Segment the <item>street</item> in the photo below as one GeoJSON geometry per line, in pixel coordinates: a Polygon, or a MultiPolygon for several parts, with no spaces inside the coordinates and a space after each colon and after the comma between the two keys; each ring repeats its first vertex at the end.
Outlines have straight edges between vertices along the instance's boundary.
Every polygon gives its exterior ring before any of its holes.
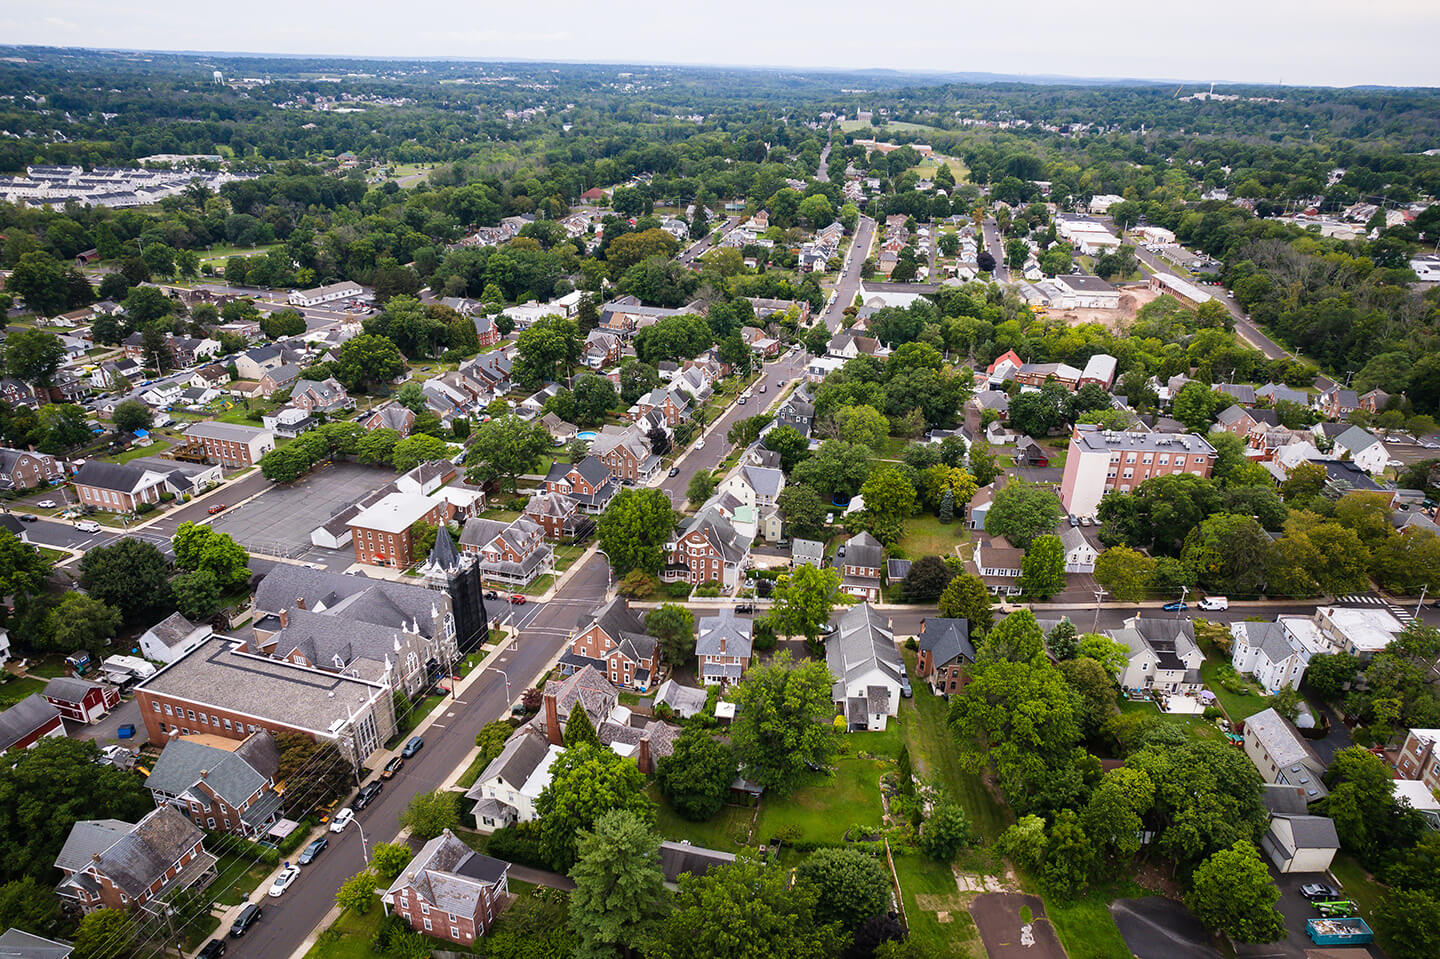
{"type": "Polygon", "coordinates": [[[852,304],[861,286],[861,270],[872,246],[877,223],[871,218],[862,215],[858,222],[853,242],[836,283],[835,294],[821,317],[830,332],[835,333],[841,328],[844,309],[852,304]]]}
{"type": "MultiPolygon", "coordinates": [[[[703,237],[693,243],[677,257],[678,262],[688,265],[713,247],[714,228],[703,237]]],[[[740,217],[734,216],[727,218],[719,229],[721,236],[733,229],[740,223],[740,217]]]]}
{"type": "Polygon", "coordinates": [[[982,230],[984,242],[983,246],[984,250],[990,253],[995,261],[995,266],[993,276],[996,281],[1002,283],[1007,283],[1010,279],[1009,271],[1005,263],[1005,253],[1003,241],[999,233],[997,225],[993,217],[987,217],[982,223],[982,230]]]}

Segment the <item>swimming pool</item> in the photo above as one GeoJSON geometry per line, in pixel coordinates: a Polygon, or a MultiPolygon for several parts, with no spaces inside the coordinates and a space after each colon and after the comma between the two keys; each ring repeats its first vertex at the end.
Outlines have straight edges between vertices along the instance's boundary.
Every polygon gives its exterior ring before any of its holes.
{"type": "Polygon", "coordinates": [[[599,435],[594,431],[580,431],[582,432],[577,432],[576,437],[581,440],[592,441],[599,435]]]}

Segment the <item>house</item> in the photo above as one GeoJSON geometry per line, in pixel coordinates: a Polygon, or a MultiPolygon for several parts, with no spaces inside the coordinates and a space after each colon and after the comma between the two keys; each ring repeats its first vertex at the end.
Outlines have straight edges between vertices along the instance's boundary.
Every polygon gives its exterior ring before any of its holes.
{"type": "Polygon", "coordinates": [[[668,679],[657,687],[654,701],[657,708],[662,704],[669,708],[675,717],[682,719],[690,718],[703,712],[708,701],[708,695],[705,690],[682,685],[673,679],[668,679]]]}
{"type": "Polygon", "coordinates": [[[604,330],[596,329],[588,333],[583,350],[583,361],[587,367],[593,370],[607,369],[620,361],[622,350],[622,340],[613,333],[604,330]]]}
{"type": "Polygon", "coordinates": [[[1018,595],[1021,591],[1019,583],[1025,551],[1012,546],[1005,537],[998,536],[992,537],[983,535],[976,538],[974,561],[978,574],[990,592],[1004,596],[1018,595]]]}
{"type": "Polygon", "coordinates": [[[1329,652],[1343,652],[1368,660],[1373,654],[1386,648],[1403,629],[1402,623],[1388,610],[1382,607],[1352,608],[1324,606],[1316,608],[1314,622],[1324,640],[1330,645],[1329,652]]]}
{"type": "Polygon", "coordinates": [[[1280,622],[1234,622],[1229,625],[1233,639],[1232,664],[1237,673],[1252,675],[1269,694],[1275,694],[1285,687],[1298,689],[1311,654],[1280,622]]]}
{"type": "Polygon", "coordinates": [[[795,538],[792,543],[791,565],[797,567],[808,564],[818,569],[824,567],[824,542],[795,538]]]}
{"type": "Polygon", "coordinates": [[[132,512],[143,504],[158,504],[166,482],[167,475],[130,464],[109,463],[90,458],[74,476],[72,483],[78,501],[82,504],[114,512],[132,512]]]}
{"type": "Polygon", "coordinates": [[[102,908],[128,911],[132,906],[154,912],[153,899],[165,900],[182,890],[205,887],[215,876],[217,859],[203,848],[204,833],[175,808],[164,804],[133,824],[114,819],[77,821],[73,826],[54,864],[64,875],[56,890],[60,897],[88,914],[102,908]]]}
{"type": "Polygon", "coordinates": [[[1049,466],[1049,457],[1041,445],[1028,435],[1022,435],[1017,438],[1014,459],[1015,466],[1024,467],[1045,468],[1049,466]]]}
{"type": "Polygon", "coordinates": [[[263,413],[261,419],[263,427],[278,437],[293,438],[319,425],[319,421],[302,407],[286,406],[274,411],[263,413]]]}
{"type": "Polygon", "coordinates": [[[1395,762],[1396,769],[1402,778],[1409,780],[1418,780],[1432,790],[1440,789],[1440,755],[1435,748],[1440,741],[1440,730],[1418,728],[1409,730],[1395,762]]]}
{"type": "Polygon", "coordinates": [[[448,520],[448,504],[441,499],[414,493],[396,492],[387,495],[352,518],[349,523],[356,562],[405,569],[414,564],[419,557],[415,554],[412,528],[418,521],[438,525],[448,520]]]}
{"type": "Polygon", "coordinates": [[[291,389],[290,404],[303,409],[308,413],[317,413],[331,414],[354,408],[355,404],[342,385],[334,377],[319,381],[306,379],[297,379],[291,389]]]}
{"type": "Polygon", "coordinates": [[[745,465],[735,471],[720,484],[717,492],[728,493],[748,507],[762,508],[775,505],[785,481],[784,474],[781,470],[745,465]]]}
{"type": "Polygon", "coordinates": [[[144,377],[144,368],[132,358],[123,357],[118,359],[102,362],[91,376],[92,386],[104,390],[119,390],[126,384],[134,382],[144,377]]]}
{"type": "Polygon", "coordinates": [[[397,403],[392,402],[376,408],[356,420],[365,430],[394,429],[404,438],[409,436],[416,414],[411,410],[397,403]]]}
{"type": "Polygon", "coordinates": [[[242,468],[257,465],[262,456],[276,447],[275,434],[265,429],[215,421],[200,421],[187,426],[183,432],[188,442],[203,446],[207,460],[229,467],[242,468]]]}
{"type": "Polygon", "coordinates": [[[1348,415],[1360,408],[1360,400],[1356,390],[1335,387],[1318,395],[1314,402],[1315,408],[1329,418],[1338,419],[1348,415]]]}
{"type": "Polygon", "coordinates": [[[212,363],[201,367],[193,372],[187,383],[192,387],[202,389],[214,389],[226,385],[232,380],[227,368],[219,363],[212,363]]]}
{"type": "Polygon", "coordinates": [[[268,398],[281,391],[291,389],[300,380],[300,366],[288,363],[263,372],[259,381],[261,395],[268,398]]]}
{"type": "Polygon", "coordinates": [[[468,521],[463,529],[460,544],[463,550],[479,555],[481,573],[487,581],[496,581],[512,586],[525,586],[553,567],[553,549],[546,541],[546,529],[527,516],[522,516],[507,524],[478,518],[468,521]]]}
{"type": "Polygon", "coordinates": [[[1322,781],[1325,766],[1308,742],[1303,739],[1293,725],[1270,707],[1244,721],[1244,750],[1266,782],[1293,787],[1302,791],[1308,803],[1324,797],[1328,791],[1322,781]]]}
{"type": "Polygon", "coordinates": [[[1307,814],[1308,800],[1303,790],[1287,785],[1273,784],[1266,786],[1262,798],[1269,813],[1268,829],[1261,840],[1261,850],[1267,854],[1281,873],[1320,873],[1328,870],[1340,844],[1333,820],[1327,817],[1307,814]]]}
{"type": "Polygon", "coordinates": [[[995,489],[992,483],[980,488],[975,495],[967,505],[966,527],[971,530],[983,530],[985,525],[985,519],[991,506],[993,505],[995,489]]]}
{"type": "Polygon", "coordinates": [[[209,623],[199,624],[192,623],[177,611],[150,628],[140,637],[139,646],[144,659],[166,663],[174,662],[208,640],[214,633],[209,623]]]}
{"type": "Polygon", "coordinates": [[[182,382],[163,382],[154,384],[141,392],[139,398],[147,405],[155,409],[167,407],[180,401],[185,388],[182,382]]]}
{"type": "Polygon", "coordinates": [[[562,494],[541,491],[534,494],[527,503],[524,513],[525,517],[542,528],[547,539],[553,540],[572,539],[593,521],[582,520],[576,500],[562,494]]]}
{"type": "Polygon", "coordinates": [[[136,700],[151,743],[163,747],[173,736],[206,733],[240,741],[263,729],[275,734],[296,733],[318,742],[334,742],[350,762],[362,763],[388,740],[396,728],[392,690],[387,685],[246,651],[244,643],[219,634],[135,686],[136,700]]]}
{"type": "Polygon", "coordinates": [[[738,587],[740,567],[747,559],[753,537],[742,532],[712,504],[706,504],[699,512],[685,520],[679,531],[669,543],[667,562],[661,573],[661,580],[669,582],[682,581],[697,585],[712,581],[718,583],[724,592],[731,593],[738,587]]]}
{"type": "Polygon", "coordinates": [[[1384,472],[1389,463],[1390,454],[1378,438],[1357,426],[1351,426],[1334,439],[1333,451],[1337,457],[1348,456],[1349,460],[1372,476],[1376,476],[1384,472]]]}
{"type": "Polygon", "coordinates": [[[0,754],[19,749],[28,749],[42,738],[66,735],[63,719],[59,710],[39,693],[33,693],[0,713],[0,754]]]}
{"type": "Polygon", "coordinates": [[[70,677],[62,676],[49,680],[42,693],[47,702],[56,707],[65,719],[88,724],[96,723],[120,703],[120,691],[111,685],[70,677]]]}
{"type": "Polygon", "coordinates": [[[282,799],[275,789],[280,763],[280,751],[271,733],[261,730],[240,741],[212,735],[200,734],[171,738],[154,763],[145,783],[158,807],[169,804],[192,820],[197,827],[225,832],[248,838],[263,837],[280,816],[282,799]]]}
{"type": "Polygon", "coordinates": [[[774,423],[775,427],[789,426],[799,432],[802,437],[810,437],[814,423],[815,413],[813,404],[797,395],[793,395],[778,411],[774,423]]]}
{"type": "Polygon", "coordinates": [[[535,802],[550,780],[549,768],[564,751],[562,745],[550,743],[543,731],[533,724],[523,726],[507,739],[500,754],[488,764],[465,796],[477,802],[474,811],[477,830],[486,833],[520,822],[529,822],[536,819],[535,802]]]}
{"type": "Polygon", "coordinates": [[[738,682],[750,663],[752,652],[752,621],[737,617],[733,608],[723,607],[716,616],[700,617],[697,626],[696,653],[699,665],[698,670],[700,680],[706,685],[738,682]]]}
{"type": "Polygon", "coordinates": [[[324,286],[292,292],[287,299],[292,306],[313,307],[339,300],[354,298],[364,295],[363,287],[351,281],[342,281],[324,286]]]}
{"type": "Polygon", "coordinates": [[[1137,615],[1125,621],[1121,628],[1109,631],[1110,637],[1127,647],[1127,662],[1119,678],[1122,688],[1127,690],[1160,692],[1170,694],[1197,692],[1203,684],[1199,671],[1204,657],[1194,639],[1193,626],[1189,620],[1150,618],[1137,615]]]}
{"type": "Polygon", "coordinates": [[[897,714],[901,696],[909,687],[903,663],[887,620],[866,601],[844,610],[835,621],[835,630],[825,639],[826,662],[836,681],[832,689],[832,698],[851,730],[884,731],[889,717],[897,714]]]}
{"type": "Polygon", "coordinates": [[[606,605],[587,626],[572,638],[569,648],[559,661],[562,671],[568,676],[588,665],[607,676],[613,685],[645,692],[655,678],[658,661],[658,641],[646,632],[642,618],[631,610],[626,599],[617,596],[606,605]]]}
{"type": "Polygon", "coordinates": [[[884,564],[883,560],[884,548],[869,532],[861,531],[844,544],[843,556],[838,563],[842,577],[841,590],[869,602],[879,602],[881,595],[881,569],[884,564]]]}
{"type": "Polygon", "coordinates": [[[1095,426],[1081,424],[1076,427],[1070,439],[1059,496],[1067,512],[1074,516],[1089,516],[1094,514],[1104,493],[1112,489],[1128,492],[1153,476],[1184,472],[1208,478],[1214,465],[1216,454],[1214,448],[1199,434],[1162,434],[1105,430],[1095,426]]]}
{"type": "Polygon", "coordinates": [[[565,496],[573,500],[582,511],[593,514],[601,513],[620,489],[620,483],[615,479],[606,463],[594,454],[587,456],[576,464],[553,463],[545,479],[546,492],[565,496]]]}
{"type": "Polygon", "coordinates": [[[1039,387],[1050,381],[1057,382],[1072,391],[1076,389],[1082,373],[1080,369],[1065,363],[1025,363],[1014,375],[1015,381],[1027,386],[1039,387]]]}
{"type": "Polygon", "coordinates": [[[273,343],[252,348],[237,355],[234,361],[239,379],[259,381],[266,372],[282,366],[287,362],[286,351],[273,343]]]}
{"type": "Polygon", "coordinates": [[[1100,386],[1108,392],[1113,387],[1118,367],[1118,360],[1111,355],[1100,353],[1089,357],[1082,371],[1077,384],[1077,388],[1090,384],[1095,384],[1100,386]]]}
{"type": "Polygon", "coordinates": [[[1024,365],[1023,359],[1012,350],[1007,350],[986,367],[986,376],[997,383],[1013,378],[1014,374],[1024,365]]]}
{"type": "Polygon", "coordinates": [[[969,636],[968,620],[961,618],[929,617],[922,619],[918,636],[917,677],[928,680],[936,695],[952,695],[963,687],[965,666],[975,661],[976,651],[969,636]]]}
{"type": "Polygon", "coordinates": [[[678,388],[668,389],[657,387],[638,399],[631,411],[636,420],[652,410],[659,410],[663,415],[665,424],[672,429],[688,417],[691,409],[691,398],[685,391],[678,388]]]}
{"type": "Polygon", "coordinates": [[[385,910],[404,919],[415,932],[468,946],[488,931],[509,899],[508,880],[509,863],[476,852],[447,829],[424,845],[381,897],[385,910]]]}
{"type": "Polygon", "coordinates": [[[612,431],[612,427],[605,427],[590,444],[590,454],[603,462],[615,478],[622,481],[642,482],[650,478],[660,466],[662,456],[651,449],[648,436],[635,425],[612,431]]]}
{"type": "Polygon", "coordinates": [[[1083,528],[1073,527],[1062,522],[1059,534],[1065,554],[1065,573],[1093,573],[1098,552],[1096,545],[1090,541],[1083,528]]]}
{"type": "Polygon", "coordinates": [[[0,491],[20,491],[34,489],[40,486],[62,481],[65,475],[64,464],[53,456],[26,450],[0,448],[0,491]]]}
{"type": "Polygon", "coordinates": [[[1280,402],[1288,402],[1303,406],[1309,406],[1309,395],[1304,391],[1277,384],[1267,382],[1264,386],[1256,388],[1255,393],[1256,400],[1264,400],[1277,407],[1280,402]]]}
{"type": "Polygon", "coordinates": [[[4,959],[69,959],[74,949],[73,945],[63,941],[47,939],[16,928],[9,928],[0,934],[0,956],[4,959]]]}
{"type": "Polygon", "coordinates": [[[477,345],[483,350],[497,345],[501,338],[501,332],[494,318],[488,315],[478,314],[472,318],[473,325],[476,331],[477,345]]]}
{"type": "Polygon", "coordinates": [[[1389,406],[1392,395],[1383,390],[1376,388],[1358,397],[1359,407],[1373,414],[1378,414],[1385,411],[1389,406]]]}

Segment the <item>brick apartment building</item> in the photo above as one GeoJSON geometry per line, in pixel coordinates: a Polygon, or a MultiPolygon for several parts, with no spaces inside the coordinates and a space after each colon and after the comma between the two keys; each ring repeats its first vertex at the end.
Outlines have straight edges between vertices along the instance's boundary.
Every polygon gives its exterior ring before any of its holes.
{"type": "Polygon", "coordinates": [[[1105,493],[1113,489],[1128,493],[1153,476],[1181,473],[1210,477],[1216,457],[1215,449],[1202,437],[1196,434],[1141,433],[1106,430],[1082,424],[1072,434],[1066,458],[1060,494],[1062,504],[1071,516],[1092,516],[1105,493]]]}
{"type": "Polygon", "coordinates": [[[394,492],[384,497],[352,518],[349,523],[356,562],[373,565],[409,568],[416,560],[411,531],[413,524],[422,521],[437,525],[449,519],[449,504],[444,500],[414,493],[394,492]]]}
{"type": "Polygon", "coordinates": [[[64,470],[62,463],[53,456],[30,451],[5,448],[0,450],[0,490],[26,490],[64,479],[64,470]]]}
{"type": "Polygon", "coordinates": [[[183,433],[188,441],[203,445],[208,460],[233,468],[242,468],[256,465],[262,456],[276,447],[275,433],[265,429],[215,421],[202,421],[187,426],[183,433]]]}
{"type": "Polygon", "coordinates": [[[194,734],[170,739],[145,781],[157,806],[169,804],[186,815],[199,827],[222,831],[249,838],[263,836],[280,816],[281,800],[274,787],[279,768],[280,752],[272,735],[263,729],[240,742],[211,734],[194,734]]]}

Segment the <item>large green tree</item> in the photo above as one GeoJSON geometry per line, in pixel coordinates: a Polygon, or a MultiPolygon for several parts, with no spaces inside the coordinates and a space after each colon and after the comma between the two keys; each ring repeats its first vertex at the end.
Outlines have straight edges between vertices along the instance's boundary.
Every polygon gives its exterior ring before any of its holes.
{"type": "Polygon", "coordinates": [[[992,600],[988,590],[977,575],[961,572],[951,580],[939,597],[938,610],[942,617],[967,619],[972,634],[982,635],[989,630],[993,621],[992,600]]]}
{"type": "Polygon", "coordinates": [[[689,609],[681,605],[667,603],[649,612],[645,618],[646,631],[658,640],[666,662],[677,666],[687,664],[694,655],[696,639],[694,617],[689,609]]]}
{"type": "Polygon", "coordinates": [[[1022,571],[1019,584],[1024,595],[1035,599],[1044,600],[1064,591],[1066,585],[1065,568],[1065,550],[1059,536],[1048,534],[1033,538],[1022,560],[1022,571]]]}
{"type": "Polygon", "coordinates": [[[1034,538],[1052,532],[1063,514],[1059,500],[1050,488],[1016,480],[995,493],[994,500],[985,520],[985,531],[992,536],[1003,536],[1016,548],[1026,550],[1034,538]]]}
{"type": "Polygon", "coordinates": [[[604,813],[614,810],[628,810],[647,824],[654,822],[654,807],[644,792],[645,778],[633,760],[619,756],[606,747],[583,743],[566,749],[550,766],[551,779],[535,802],[539,819],[541,849],[553,868],[566,872],[578,861],[580,833],[592,828],[604,813]]]}
{"type": "Polygon", "coordinates": [[[689,725],[675,741],[672,753],[659,759],[655,778],[661,790],[674,809],[687,819],[698,822],[707,820],[717,813],[724,804],[737,770],[735,755],[729,743],[720,741],[703,728],[689,725]]]}
{"type": "Polygon", "coordinates": [[[511,372],[515,380],[529,388],[537,388],[545,382],[562,379],[579,358],[583,341],[575,322],[559,316],[548,316],[542,318],[520,333],[516,341],[516,358],[511,372]]]}
{"type": "Polygon", "coordinates": [[[822,629],[828,621],[832,610],[840,598],[840,576],[837,570],[830,568],[817,568],[809,564],[804,564],[791,572],[780,576],[771,597],[772,603],[766,621],[778,636],[803,636],[812,647],[818,644],[822,629]]]}
{"type": "Polygon", "coordinates": [[[44,330],[21,329],[10,333],[3,342],[3,356],[5,369],[11,375],[34,385],[47,386],[66,357],[65,347],[60,338],[44,330]]]}
{"type": "Polygon", "coordinates": [[[582,831],[578,839],[579,857],[569,874],[576,885],[570,901],[569,922],[581,940],[576,959],[607,959],[618,954],[628,955],[651,935],[652,927],[665,910],[664,877],[660,869],[659,840],[650,822],[625,809],[613,809],[598,817],[592,830],[582,831]]]}
{"type": "Polygon", "coordinates": [[[633,569],[639,569],[652,575],[658,573],[664,562],[664,549],[675,528],[676,514],[670,502],[658,488],[632,488],[622,490],[610,503],[601,515],[597,525],[599,542],[617,577],[622,577],[633,569]]]}
{"type": "Polygon", "coordinates": [[[875,855],[855,849],[823,848],[811,854],[796,870],[796,881],[813,887],[817,893],[817,913],[821,921],[838,923],[849,932],[853,932],[869,919],[886,911],[889,903],[891,886],[887,869],[875,855]]]}
{"type": "Polygon", "coordinates": [[[504,415],[476,427],[469,441],[467,457],[467,481],[477,484],[497,482],[505,489],[514,489],[519,475],[535,471],[542,455],[553,446],[553,441],[543,425],[537,421],[527,421],[513,415],[504,415]]]}
{"type": "Polygon", "coordinates": [[[371,334],[361,334],[345,342],[341,347],[334,366],[333,375],[351,392],[360,392],[386,384],[405,372],[406,368],[404,356],[396,345],[387,338],[371,334]]]}
{"type": "Polygon", "coordinates": [[[109,546],[89,550],[80,561],[80,586],[91,596],[119,610],[128,623],[154,622],[174,609],[174,601],[164,557],[155,545],[147,541],[126,537],[109,546]]]}
{"type": "Polygon", "coordinates": [[[249,555],[229,534],[218,532],[210,526],[187,521],[180,524],[171,540],[177,567],[183,570],[210,572],[223,592],[244,584],[251,575],[248,565],[249,555]]]}
{"type": "Polygon", "coordinates": [[[1113,600],[1118,602],[1137,603],[1145,598],[1155,572],[1155,561],[1150,557],[1127,546],[1113,546],[1103,551],[1097,556],[1093,575],[1097,583],[1109,591],[1113,600]]]}
{"type": "Polygon", "coordinates": [[[828,767],[837,747],[832,719],[834,712],[831,690],[834,679],[823,662],[812,661],[793,666],[788,654],[782,654],[769,665],[752,666],[736,688],[737,715],[731,726],[731,740],[743,776],[777,793],[786,794],[802,783],[815,766],[828,767]]]}
{"type": "Polygon", "coordinates": [[[969,683],[950,703],[949,721],[957,736],[959,761],[967,768],[979,772],[993,762],[1005,792],[1013,797],[1044,779],[1048,767],[1060,763],[1078,741],[1080,732],[1071,696],[1059,671],[1044,658],[1019,663],[1008,659],[986,659],[971,666],[969,683]]]}
{"type": "Polygon", "coordinates": [[[1250,943],[1277,942],[1286,936],[1285,918],[1274,907],[1281,893],[1272,880],[1258,850],[1251,842],[1241,839],[1228,848],[1217,851],[1196,869],[1191,890],[1186,897],[1186,902],[1199,920],[1209,927],[1218,930],[1235,942],[1250,943]]]}

